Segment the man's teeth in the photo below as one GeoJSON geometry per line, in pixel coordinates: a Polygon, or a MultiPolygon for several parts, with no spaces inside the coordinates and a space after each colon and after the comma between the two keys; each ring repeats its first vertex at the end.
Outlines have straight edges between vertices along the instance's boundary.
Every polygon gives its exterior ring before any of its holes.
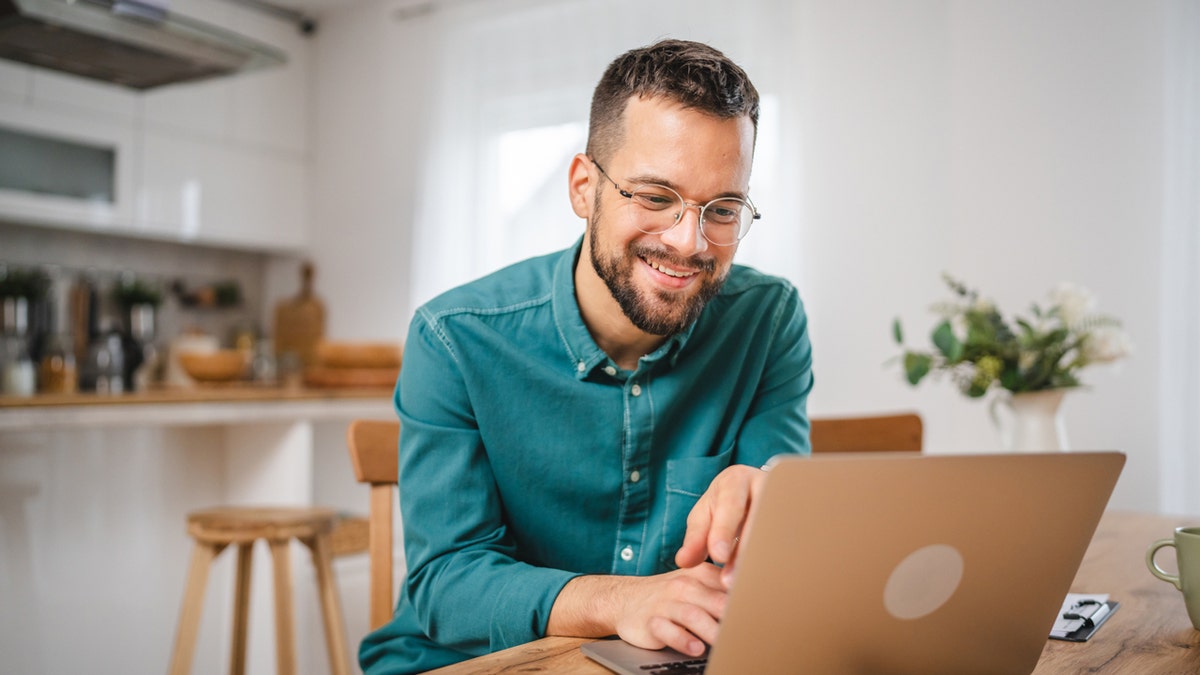
{"type": "Polygon", "coordinates": [[[684,278],[692,276],[696,274],[696,272],[683,272],[671,269],[653,261],[647,261],[650,266],[654,269],[669,276],[680,278],[684,278]]]}

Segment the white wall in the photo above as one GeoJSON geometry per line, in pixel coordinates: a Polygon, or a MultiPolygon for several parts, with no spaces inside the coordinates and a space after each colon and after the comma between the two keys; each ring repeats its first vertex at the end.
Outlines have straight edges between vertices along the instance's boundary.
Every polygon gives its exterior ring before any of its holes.
{"type": "MultiPolygon", "coordinates": [[[[772,229],[796,228],[800,233],[790,268],[768,270],[797,280],[809,309],[816,364],[816,388],[809,405],[816,415],[915,407],[925,418],[929,451],[990,450],[998,446],[982,402],[964,400],[945,382],[927,382],[915,391],[902,383],[890,337],[890,319],[901,315],[914,345],[934,323],[927,305],[945,296],[939,274],[950,270],[991,296],[1008,312],[1023,311],[1058,281],[1072,280],[1095,290],[1103,310],[1123,318],[1139,349],[1120,369],[1084,371],[1089,388],[1070,395],[1065,409],[1072,445],[1079,448],[1120,448],[1130,457],[1112,504],[1118,508],[1160,509],[1158,399],[1161,370],[1157,331],[1164,313],[1159,286],[1163,209],[1167,14],[1162,3],[1131,0],[832,2],[813,0],[799,5],[791,53],[797,54],[785,123],[798,132],[796,156],[786,158],[799,180],[787,203],[761,205],[773,220],[751,236],[770,237],[772,229]]],[[[315,112],[314,254],[334,330],[343,337],[402,337],[410,314],[408,260],[426,117],[428,36],[393,15],[406,2],[371,3],[325,20],[318,41],[315,112]]],[[[580,73],[581,80],[594,81],[600,73],[580,73]]]]}
{"type": "Polygon", "coordinates": [[[1163,172],[1163,14],[1158,4],[1115,0],[1106,2],[1025,2],[809,3],[800,28],[803,163],[804,245],[799,253],[802,292],[809,304],[818,377],[810,408],[817,414],[914,407],[924,415],[930,451],[993,450],[999,447],[983,402],[965,400],[946,382],[925,382],[915,391],[900,382],[896,364],[886,370],[878,365],[896,353],[888,332],[891,316],[903,317],[909,343],[925,347],[934,319],[926,307],[947,295],[938,275],[947,270],[993,297],[1006,312],[1023,312],[1059,281],[1071,280],[1092,288],[1104,310],[1123,318],[1139,349],[1118,371],[1099,369],[1082,374],[1091,388],[1070,395],[1063,409],[1074,448],[1120,448],[1130,455],[1113,506],[1158,509],[1157,347],[1159,250],[1163,172]]]}
{"type": "MultiPolygon", "coordinates": [[[[428,63],[422,58],[426,37],[422,32],[392,18],[398,2],[375,2],[347,8],[321,19],[316,45],[313,93],[313,205],[310,253],[317,270],[316,289],[326,304],[327,333],[334,339],[401,340],[406,333],[411,310],[408,306],[412,224],[421,169],[419,159],[427,111],[428,63]]],[[[290,261],[275,261],[268,274],[275,298],[296,293],[297,265],[290,261]]]]}

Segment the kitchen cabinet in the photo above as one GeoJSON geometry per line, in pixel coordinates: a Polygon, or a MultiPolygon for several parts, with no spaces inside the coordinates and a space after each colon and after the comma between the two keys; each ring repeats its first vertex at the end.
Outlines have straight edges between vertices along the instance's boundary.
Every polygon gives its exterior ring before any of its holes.
{"type": "Polygon", "coordinates": [[[98,143],[115,150],[117,173],[116,202],[108,207],[11,190],[0,190],[0,220],[256,250],[301,250],[308,244],[308,185],[311,161],[308,151],[309,55],[311,43],[294,24],[247,8],[215,0],[175,0],[171,10],[283,49],[289,59],[284,66],[148,90],[143,92],[26,65],[0,61],[0,126],[44,133],[49,136],[98,143]]]}
{"type": "Polygon", "coordinates": [[[307,236],[305,221],[308,208],[308,166],[289,157],[230,146],[215,146],[202,140],[194,140],[148,130],[143,137],[143,179],[140,186],[138,223],[147,231],[176,233],[182,240],[215,244],[267,249],[299,249],[305,245],[307,236]]]}
{"type": "MultiPolygon", "coordinates": [[[[10,221],[117,232],[126,231],[132,222],[137,137],[136,128],[132,120],[51,108],[40,108],[0,101],[0,125],[9,130],[38,137],[56,139],[72,144],[100,149],[109,153],[106,166],[91,168],[106,174],[96,179],[111,184],[110,197],[83,198],[52,194],[42,190],[31,191],[0,188],[0,215],[10,221]]],[[[9,168],[14,171],[29,170],[19,165],[27,159],[9,152],[0,162],[11,162],[18,165],[9,168]]]]}
{"type": "Polygon", "coordinates": [[[0,60],[0,101],[20,102],[27,97],[32,68],[15,62],[0,60]]]}
{"type": "Polygon", "coordinates": [[[136,91],[93,80],[40,68],[32,68],[30,80],[30,99],[38,110],[59,111],[126,122],[134,121],[138,112],[138,95],[136,91]]]}

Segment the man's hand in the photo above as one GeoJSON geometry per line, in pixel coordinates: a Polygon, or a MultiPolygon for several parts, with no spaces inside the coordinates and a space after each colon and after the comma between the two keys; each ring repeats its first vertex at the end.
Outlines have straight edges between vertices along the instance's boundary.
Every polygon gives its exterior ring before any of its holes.
{"type": "Polygon", "coordinates": [[[573,579],[564,587],[553,607],[547,628],[547,635],[598,637],[616,634],[630,644],[647,649],[671,648],[696,657],[704,653],[705,645],[715,641],[726,600],[726,591],[720,580],[720,570],[710,563],[647,577],[605,576],[584,576],[573,579]]]}
{"type": "Polygon", "coordinates": [[[675,558],[676,564],[683,568],[692,568],[707,559],[724,566],[719,577],[726,589],[732,584],[737,544],[752,507],[761,492],[767,474],[759,469],[743,465],[734,465],[725,469],[715,478],[689,514],[684,541],[675,558]]]}

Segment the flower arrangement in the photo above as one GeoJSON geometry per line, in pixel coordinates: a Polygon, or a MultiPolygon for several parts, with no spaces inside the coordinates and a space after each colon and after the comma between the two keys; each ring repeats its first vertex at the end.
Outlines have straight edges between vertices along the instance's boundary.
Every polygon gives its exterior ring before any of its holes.
{"type": "MultiPolygon", "coordinates": [[[[926,376],[936,371],[948,373],[963,393],[971,397],[982,397],[994,386],[1016,393],[1080,386],[1079,371],[1089,364],[1114,362],[1132,353],[1132,343],[1115,318],[1095,313],[1095,299],[1087,289],[1070,283],[1060,284],[1050,292],[1048,307],[1032,304],[1030,317],[1015,316],[1010,324],[991,301],[981,299],[976,291],[947,275],[942,276],[955,296],[953,300],[936,304],[931,309],[942,318],[931,334],[934,349],[929,351],[904,350],[903,365],[907,381],[915,386],[926,376]]],[[[900,320],[893,321],[894,339],[903,347],[903,334],[900,320]]]]}

